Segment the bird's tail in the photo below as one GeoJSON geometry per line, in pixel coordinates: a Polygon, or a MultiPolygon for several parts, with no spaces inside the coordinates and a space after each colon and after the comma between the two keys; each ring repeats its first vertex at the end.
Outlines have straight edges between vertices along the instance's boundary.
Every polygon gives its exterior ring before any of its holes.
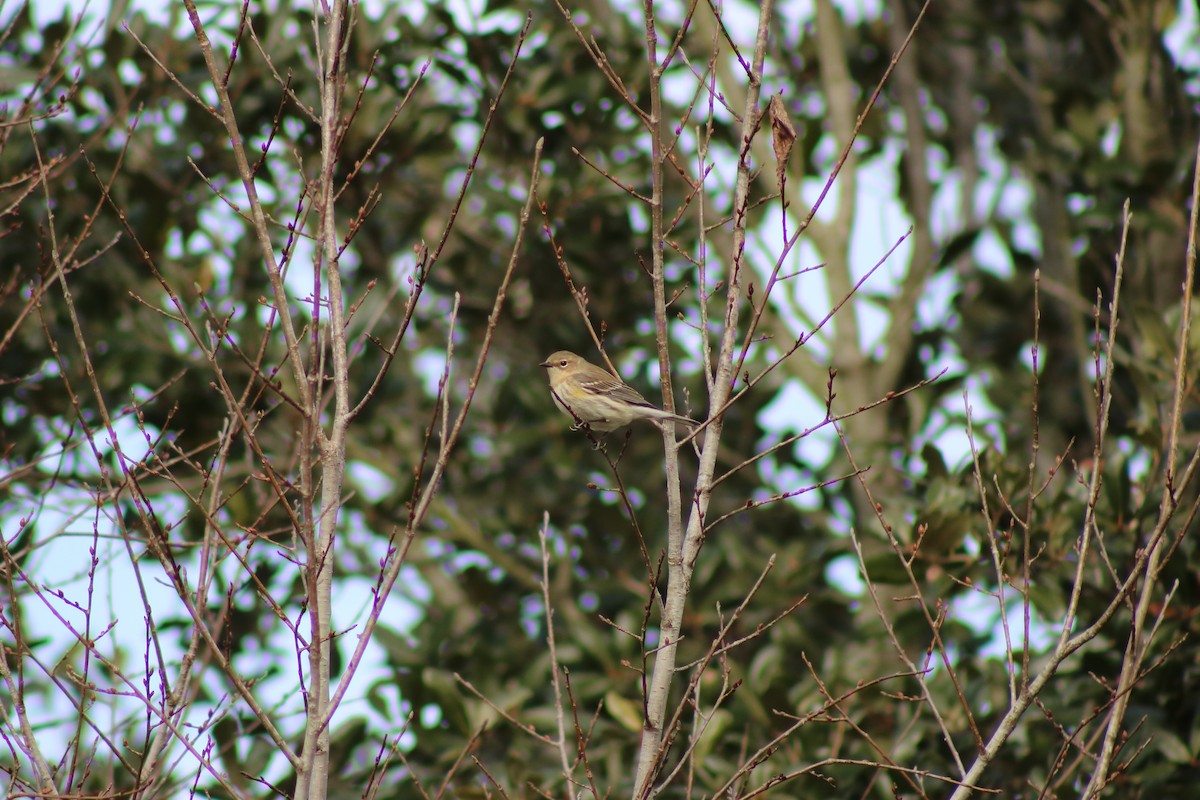
{"type": "Polygon", "coordinates": [[[659,414],[656,417],[663,420],[669,420],[687,426],[691,429],[698,427],[701,423],[689,417],[684,416],[661,410],[659,410],[659,414]]]}

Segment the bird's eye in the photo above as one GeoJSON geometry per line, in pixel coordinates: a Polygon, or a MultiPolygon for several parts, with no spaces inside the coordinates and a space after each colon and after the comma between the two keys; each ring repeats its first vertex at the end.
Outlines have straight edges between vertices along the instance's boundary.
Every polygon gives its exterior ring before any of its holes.
{"type": "Polygon", "coordinates": [[[562,360],[558,363],[560,367],[566,367],[568,362],[566,360],[562,360]]]}

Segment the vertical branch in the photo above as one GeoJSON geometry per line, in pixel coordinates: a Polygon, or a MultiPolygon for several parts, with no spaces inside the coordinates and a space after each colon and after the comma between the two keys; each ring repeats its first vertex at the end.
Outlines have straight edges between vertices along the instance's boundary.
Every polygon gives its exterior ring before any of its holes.
{"type": "MultiPolygon", "coordinates": [[[[665,65],[658,62],[656,25],[652,0],[644,0],[645,41],[649,78],[650,111],[645,123],[651,138],[651,239],[653,292],[656,338],[659,354],[660,375],[664,408],[673,411],[673,391],[671,385],[663,265],[664,254],[663,209],[664,196],[661,79],[665,65]]],[[[667,504],[668,572],[671,590],[681,586],[683,530],[678,455],[673,424],[667,421],[662,427],[667,504]]],[[[664,737],[663,726],[669,681],[657,694],[651,689],[647,701],[635,783],[635,798],[648,796],[653,773],[651,768],[664,737]]],[[[662,649],[655,660],[655,678],[659,677],[660,667],[667,659],[672,660],[679,627],[664,613],[660,631],[662,649]]]]}
{"type": "MultiPolygon", "coordinates": [[[[663,406],[668,411],[674,411],[674,396],[671,378],[663,266],[666,246],[663,219],[664,188],[663,184],[665,151],[663,138],[661,80],[668,61],[658,64],[656,31],[652,0],[645,0],[645,36],[649,73],[650,114],[646,123],[651,137],[651,238],[653,295],[656,341],[658,349],[663,406]]],[[[678,467],[678,449],[675,444],[675,425],[667,420],[663,425],[666,483],[668,502],[668,562],[676,564],[681,550],[682,534],[681,494],[678,467]]]]}
{"type": "Polygon", "coordinates": [[[539,541],[542,563],[541,583],[543,606],[546,622],[546,634],[549,651],[557,731],[557,744],[563,776],[569,786],[572,782],[573,769],[566,736],[567,730],[563,702],[563,691],[553,623],[553,606],[550,599],[549,552],[547,545],[547,538],[549,526],[549,512],[544,512],[542,525],[539,529],[539,541]]]}
{"type": "MultiPolygon", "coordinates": [[[[888,306],[891,316],[885,338],[897,352],[908,352],[917,329],[914,325],[919,298],[926,290],[928,281],[936,262],[936,252],[931,222],[934,190],[930,179],[929,146],[918,71],[919,53],[912,53],[912,57],[901,59],[896,66],[892,88],[899,97],[905,121],[906,155],[901,165],[911,197],[905,208],[911,214],[914,231],[911,254],[897,300],[888,306]]],[[[892,13],[888,28],[888,40],[894,52],[901,52],[917,46],[911,43],[912,29],[906,20],[905,4],[899,0],[889,0],[888,5],[892,13]]],[[[891,387],[903,369],[904,359],[883,360],[878,366],[882,374],[877,378],[876,387],[891,387]]]]}
{"type": "MultiPolygon", "coordinates": [[[[663,204],[664,200],[661,78],[666,65],[658,62],[656,25],[652,0],[644,0],[645,45],[648,64],[650,111],[645,123],[651,138],[651,235],[652,273],[655,325],[664,408],[673,411],[673,392],[670,379],[670,365],[663,266],[664,256],[663,204]]],[[[664,683],[656,681],[647,698],[635,785],[635,797],[646,797],[654,773],[651,768],[665,738],[663,723],[669,686],[669,673],[673,668],[675,643],[679,633],[679,620],[664,613],[660,635],[662,648],[655,660],[655,678],[667,677],[664,683]],[[669,671],[660,667],[668,661],[672,662],[669,671]]],[[[668,421],[662,425],[667,503],[668,573],[671,591],[684,586],[682,555],[683,530],[681,492],[674,424],[668,421]]]]}
{"type": "Polygon", "coordinates": [[[276,258],[268,227],[267,216],[257,191],[254,174],[246,155],[234,108],[222,67],[218,64],[213,49],[193,0],[183,0],[220,104],[220,119],[225,127],[239,176],[248,201],[248,209],[261,254],[266,264],[275,304],[287,345],[288,355],[294,374],[301,407],[307,410],[311,405],[308,383],[305,379],[306,371],[298,338],[288,310],[288,298],[280,266],[276,258]]]}
{"type": "MultiPolygon", "coordinates": [[[[1029,496],[1022,524],[1020,592],[1022,596],[1023,618],[1023,633],[1021,641],[1021,660],[1020,677],[1023,688],[1027,687],[1029,676],[1032,604],[1031,593],[1031,567],[1033,555],[1032,535],[1036,508],[1036,486],[1037,466],[1040,453],[1040,411],[1039,407],[1040,389],[1039,357],[1041,310],[1040,290],[1041,286],[1041,274],[1039,269],[1034,276],[1033,325],[1033,342],[1031,348],[1031,373],[1032,387],[1031,410],[1031,452],[1028,490],[1029,496]]],[[[1010,673],[1012,669],[1011,646],[1007,651],[1010,673]]],[[[1128,231],[1127,219],[1123,230],[1128,231]]],[[[1123,261],[1123,249],[1119,258],[1123,261]]]]}
{"type": "MultiPolygon", "coordinates": [[[[859,155],[851,145],[858,138],[855,123],[855,95],[841,16],[830,0],[818,0],[815,11],[817,34],[815,38],[822,87],[829,106],[827,121],[838,145],[847,148],[842,168],[837,177],[839,186],[832,218],[828,223],[812,226],[811,237],[828,260],[824,270],[831,299],[849,295],[855,282],[850,263],[850,241],[858,204],[859,155]]],[[[874,374],[874,367],[864,370],[866,360],[860,344],[863,340],[859,307],[851,306],[833,319],[834,332],[830,347],[842,381],[853,380],[860,383],[857,389],[845,386],[848,397],[865,397],[874,393],[867,376],[874,374]]],[[[914,219],[914,227],[920,235],[920,219],[914,219]]],[[[920,153],[913,153],[909,160],[922,158],[920,153]]],[[[903,23],[900,19],[891,26],[903,23]]],[[[909,58],[899,63],[910,63],[909,58]]]]}
{"type": "MultiPolygon", "coordinates": [[[[1165,555],[1170,549],[1161,537],[1156,536],[1145,545],[1149,549],[1145,570],[1145,577],[1140,586],[1118,682],[1114,690],[1115,698],[1107,723],[1102,747],[1095,771],[1084,794],[1085,798],[1097,797],[1107,786],[1130,697],[1150,643],[1150,637],[1143,634],[1165,555]]],[[[1200,200],[1200,159],[1195,162],[1183,287],[1182,310],[1174,375],[1174,397],[1164,473],[1164,488],[1156,531],[1164,527],[1166,522],[1175,512],[1182,487],[1177,474],[1179,435],[1182,423],[1182,411],[1187,401],[1186,386],[1188,373],[1187,360],[1190,345],[1191,305],[1196,260],[1197,204],[1200,200]]],[[[1128,225],[1128,201],[1126,201],[1126,229],[1128,225]]],[[[1200,142],[1196,154],[1200,158],[1200,142]]]]}
{"type": "MultiPolygon", "coordinates": [[[[640,800],[653,796],[653,781],[663,762],[669,741],[668,731],[663,728],[666,707],[675,672],[679,637],[694,564],[703,543],[704,520],[710,498],[723,419],[718,416],[708,422],[691,512],[678,555],[672,552],[669,567],[670,580],[660,628],[660,640],[653,666],[646,699],[646,721],[637,762],[634,797],[640,800]]],[[[738,326],[742,303],[742,271],[749,201],[751,145],[758,128],[759,117],[758,106],[772,4],[767,0],[761,4],[752,63],[748,71],[749,85],[741,117],[742,124],[734,199],[734,230],[723,331],[710,400],[710,409],[723,408],[730,395],[734,381],[733,362],[738,339],[738,326]]],[[[651,25],[651,4],[647,1],[647,26],[651,25]]],[[[647,41],[652,44],[653,37],[648,28],[647,41]]],[[[667,452],[674,446],[668,442],[667,452]]]]}
{"type": "MultiPolygon", "coordinates": [[[[318,27],[317,44],[320,57],[321,141],[321,172],[318,184],[319,251],[314,255],[316,280],[324,277],[327,288],[328,319],[316,334],[322,337],[319,364],[327,353],[332,361],[334,407],[327,431],[320,428],[315,414],[324,391],[314,392],[311,424],[321,451],[321,486],[318,512],[308,542],[310,634],[307,716],[302,768],[298,776],[296,798],[324,797],[328,781],[332,585],[335,539],[345,473],[346,430],[351,416],[346,330],[338,253],[338,236],[335,209],[335,182],[336,148],[341,139],[340,112],[345,80],[346,14],[348,10],[345,0],[336,0],[331,6],[325,29],[325,45],[321,53],[321,39],[318,27]]],[[[314,292],[314,320],[318,320],[322,296],[314,292]]],[[[315,386],[320,387],[325,375],[323,368],[314,375],[315,386]]],[[[306,493],[305,498],[310,503],[313,495],[306,493]]]]}
{"type": "MultiPolygon", "coordinates": [[[[1092,468],[1088,485],[1088,496],[1077,549],[1076,566],[1068,605],[1063,617],[1059,638],[1040,669],[1032,679],[1023,677],[1018,695],[962,777],[962,783],[955,788],[949,800],[964,800],[972,794],[978,779],[1014,733],[1024,713],[1051,681],[1064,661],[1086,643],[1094,639],[1140,585],[1146,586],[1153,581],[1146,569],[1165,531],[1167,518],[1161,518],[1150,538],[1151,548],[1141,550],[1136,561],[1102,613],[1086,628],[1072,635],[1077,625],[1080,599],[1085,586],[1101,481],[1102,457],[1108,431],[1114,364],[1113,352],[1117,336],[1119,302],[1125,261],[1124,245],[1129,223],[1128,208],[1123,219],[1122,246],[1117,256],[1103,375],[1098,375],[1096,382],[1097,419],[1092,468]]],[[[1169,500],[1164,499],[1164,509],[1169,500]]]]}
{"type": "MultiPolygon", "coordinates": [[[[11,711],[4,710],[2,719],[7,730],[10,726],[9,712],[17,718],[17,727],[21,735],[10,739],[29,759],[33,766],[37,781],[37,790],[44,796],[49,797],[57,794],[54,779],[54,772],[39,745],[33,724],[26,710],[24,686],[20,677],[20,666],[19,661],[16,680],[8,662],[9,646],[0,644],[0,681],[8,692],[11,711]]],[[[13,637],[14,647],[10,648],[21,659],[20,650],[25,647],[20,605],[13,581],[16,571],[13,567],[12,558],[4,539],[0,535],[0,554],[4,559],[4,569],[0,573],[5,580],[4,590],[9,602],[4,605],[12,611],[12,619],[7,618],[0,609],[0,628],[8,630],[13,637]]],[[[10,776],[10,792],[18,785],[14,771],[10,776]]]]}

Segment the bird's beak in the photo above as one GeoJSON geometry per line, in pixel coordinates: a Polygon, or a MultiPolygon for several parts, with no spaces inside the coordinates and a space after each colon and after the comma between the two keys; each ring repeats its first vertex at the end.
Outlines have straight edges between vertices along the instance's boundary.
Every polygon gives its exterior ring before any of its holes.
{"type": "Polygon", "coordinates": [[[546,368],[550,368],[551,364],[549,361],[539,362],[539,366],[546,368]]]}

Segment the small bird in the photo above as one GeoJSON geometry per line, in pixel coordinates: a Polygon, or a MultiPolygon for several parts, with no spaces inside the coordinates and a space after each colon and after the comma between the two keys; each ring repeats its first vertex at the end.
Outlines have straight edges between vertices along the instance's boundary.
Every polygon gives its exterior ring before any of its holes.
{"type": "Polygon", "coordinates": [[[547,369],[551,393],[557,406],[574,421],[573,430],[585,426],[592,432],[607,433],[628,425],[636,419],[647,419],[656,423],[667,420],[693,427],[700,425],[695,420],[660,409],[650,403],[640,394],[617,377],[569,351],[556,351],[539,365],[547,369]]]}

